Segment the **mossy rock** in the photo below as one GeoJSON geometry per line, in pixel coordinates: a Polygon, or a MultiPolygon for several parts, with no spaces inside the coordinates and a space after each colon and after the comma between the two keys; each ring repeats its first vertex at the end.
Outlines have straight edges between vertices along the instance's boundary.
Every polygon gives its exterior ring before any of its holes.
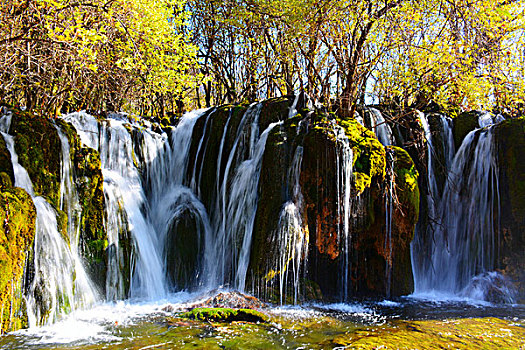
{"type": "Polygon", "coordinates": [[[284,203],[291,199],[292,195],[289,180],[289,171],[297,146],[296,138],[301,138],[296,135],[295,128],[291,127],[292,121],[288,119],[284,124],[276,127],[272,130],[268,137],[262,163],[259,185],[259,199],[255,218],[249,268],[252,273],[250,278],[255,279],[247,284],[256,285],[255,289],[265,291],[259,296],[272,302],[268,288],[272,279],[285,271],[280,271],[268,278],[270,272],[276,269],[275,265],[279,258],[279,247],[280,237],[275,236],[278,234],[279,217],[284,203]]]}
{"type": "Polygon", "coordinates": [[[453,119],[453,132],[454,142],[457,150],[459,148],[467,134],[480,126],[478,120],[480,112],[476,111],[471,111],[462,113],[453,119]]]}
{"type": "Polygon", "coordinates": [[[410,244],[414,237],[416,225],[419,219],[420,195],[418,184],[418,173],[412,159],[406,151],[398,147],[392,146],[388,148],[393,152],[394,160],[395,194],[398,200],[394,207],[392,221],[393,256],[392,259],[392,282],[390,288],[389,294],[393,296],[398,296],[412,293],[414,288],[414,282],[412,274],[412,268],[410,244]]]}
{"type": "Polygon", "coordinates": [[[4,223],[0,227],[0,305],[2,305],[1,315],[0,333],[16,330],[27,326],[27,316],[25,312],[24,301],[22,295],[22,279],[27,255],[31,248],[35,233],[36,210],[30,195],[20,188],[4,188],[0,192],[0,222],[4,223]]]}
{"type": "Polygon", "coordinates": [[[188,312],[178,315],[183,318],[193,319],[203,321],[208,321],[228,323],[236,321],[253,322],[266,322],[270,321],[268,316],[258,311],[250,309],[215,308],[195,308],[188,312]]]}
{"type": "Polygon", "coordinates": [[[338,123],[343,127],[348,138],[353,151],[354,187],[357,194],[361,194],[366,189],[371,187],[373,178],[377,177],[378,181],[382,181],[385,177],[385,169],[386,165],[385,150],[383,146],[378,140],[373,132],[365,128],[354,119],[349,119],[339,120],[338,123]]]}
{"type": "Polygon", "coordinates": [[[29,113],[15,110],[13,114],[10,132],[15,138],[15,149],[18,155],[19,162],[27,171],[33,184],[35,194],[43,197],[56,208],[59,208],[60,192],[61,162],[61,143],[56,129],[49,119],[29,113]]]}
{"type": "MultiPolygon", "coordinates": [[[[3,137],[0,137],[0,173],[4,173],[9,177],[11,185],[12,184],[16,183],[15,182],[14,172],[11,160],[11,155],[8,149],[5,141],[3,137]]],[[[6,181],[1,181],[4,182],[6,181]]]]}
{"type": "Polygon", "coordinates": [[[415,225],[419,216],[419,205],[420,197],[418,185],[418,180],[419,174],[412,159],[408,153],[401,148],[394,146],[389,147],[394,153],[394,166],[396,189],[396,193],[400,203],[408,210],[407,215],[410,215],[411,222],[415,225]]]}
{"type": "Polygon", "coordinates": [[[289,114],[289,110],[293,102],[294,101],[286,97],[280,97],[263,101],[259,118],[259,123],[261,130],[261,132],[268,127],[271,123],[288,119],[289,114]]]}

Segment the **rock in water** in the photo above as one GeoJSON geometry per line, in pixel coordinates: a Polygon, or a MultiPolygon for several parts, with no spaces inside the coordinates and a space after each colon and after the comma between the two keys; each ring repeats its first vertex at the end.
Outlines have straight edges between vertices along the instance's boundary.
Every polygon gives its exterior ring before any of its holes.
{"type": "MultiPolygon", "coordinates": [[[[226,292],[220,292],[199,303],[193,306],[196,308],[223,308],[246,309],[259,309],[266,308],[267,305],[256,298],[252,296],[242,293],[238,291],[230,291],[226,292]]],[[[216,293],[217,291],[211,292],[216,293]]]]}

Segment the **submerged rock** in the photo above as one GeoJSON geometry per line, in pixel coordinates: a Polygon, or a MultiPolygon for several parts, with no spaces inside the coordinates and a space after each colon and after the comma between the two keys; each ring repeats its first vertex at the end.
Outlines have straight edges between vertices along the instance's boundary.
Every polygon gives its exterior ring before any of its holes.
{"type": "Polygon", "coordinates": [[[361,329],[346,335],[337,337],[332,341],[337,345],[357,349],[442,349],[446,348],[467,349],[477,348],[482,349],[492,349],[499,348],[503,349],[520,348],[522,341],[525,336],[525,329],[518,324],[514,324],[497,318],[468,318],[451,320],[399,321],[373,329],[361,329]]]}

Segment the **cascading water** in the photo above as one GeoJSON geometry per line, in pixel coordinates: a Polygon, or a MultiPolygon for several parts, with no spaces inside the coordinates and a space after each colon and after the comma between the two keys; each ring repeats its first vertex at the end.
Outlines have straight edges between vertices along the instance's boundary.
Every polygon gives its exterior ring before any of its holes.
{"type": "Polygon", "coordinates": [[[351,204],[350,198],[353,169],[353,152],[348,139],[343,128],[334,125],[333,129],[336,139],[337,148],[336,151],[336,166],[337,182],[336,186],[337,196],[337,212],[339,220],[338,231],[338,235],[339,245],[342,251],[342,256],[340,269],[341,273],[341,281],[342,299],[347,301],[351,284],[350,274],[351,262],[351,239],[350,226],[351,204]]]}
{"type": "Polygon", "coordinates": [[[275,234],[275,238],[278,242],[279,251],[277,264],[274,268],[275,271],[279,271],[279,288],[280,304],[283,304],[286,300],[288,286],[292,287],[293,295],[293,303],[297,303],[299,299],[301,289],[300,280],[301,274],[305,272],[307,260],[309,237],[303,222],[303,196],[301,191],[300,180],[301,169],[303,154],[303,146],[297,146],[288,176],[288,182],[292,190],[291,199],[284,204],[280,212],[277,232],[275,234]]]}
{"type": "Polygon", "coordinates": [[[370,119],[371,127],[379,141],[385,146],[393,145],[393,139],[392,132],[390,127],[379,110],[375,108],[368,107],[367,109],[370,119]]]}
{"type": "Polygon", "coordinates": [[[252,104],[244,114],[237,128],[235,140],[226,159],[226,165],[222,174],[220,173],[222,160],[225,155],[225,140],[231,119],[231,113],[226,123],[220,145],[216,180],[217,187],[213,214],[211,219],[213,234],[210,240],[206,242],[205,251],[205,269],[208,280],[206,284],[209,287],[224,285],[228,285],[242,291],[245,287],[254,221],[257,208],[257,191],[259,180],[261,164],[268,135],[273,128],[280,123],[272,123],[259,136],[259,116],[263,104],[252,104]]]}
{"type": "MultiPolygon", "coordinates": [[[[429,214],[433,214],[428,233],[432,235],[429,265],[420,268],[414,264],[416,283],[416,292],[426,293],[431,292],[450,293],[474,298],[487,299],[486,293],[491,283],[496,282],[502,285],[501,277],[495,277],[495,268],[499,213],[499,171],[496,159],[496,152],[492,124],[498,120],[487,114],[482,114],[479,119],[480,129],[476,129],[467,135],[450,165],[448,176],[441,197],[439,196],[433,164],[435,154],[426,118],[421,118],[427,136],[428,154],[429,214]]],[[[445,139],[451,139],[450,124],[442,118],[445,139]]],[[[504,298],[508,301],[512,301],[512,292],[509,288],[504,298]]],[[[450,152],[445,150],[445,162],[449,164],[450,152]]],[[[413,254],[419,253],[413,249],[413,254]]]]}
{"type": "Polygon", "coordinates": [[[31,196],[35,205],[37,213],[33,251],[34,258],[30,266],[32,278],[25,294],[29,324],[31,327],[54,322],[63,313],[87,306],[95,302],[97,298],[96,294],[78,256],[78,223],[76,214],[78,202],[72,179],[68,141],[64,134],[57,127],[62,145],[62,152],[61,195],[60,206],[67,214],[71,214],[67,229],[69,242],[65,241],[58,229],[57,212],[44,198],[35,195],[32,183],[26,170],[20,165],[16,151],[14,137],[8,134],[10,123],[9,116],[5,116],[2,123],[3,128],[2,133],[11,156],[15,177],[15,186],[25,189],[31,196]]]}
{"type": "Polygon", "coordinates": [[[417,111],[418,116],[424,131],[427,144],[427,176],[428,192],[427,196],[428,206],[428,216],[431,222],[438,220],[437,215],[439,215],[436,211],[441,202],[441,196],[437,180],[436,169],[436,164],[438,156],[438,146],[443,150],[443,160],[445,164],[444,170],[448,173],[452,164],[455,150],[452,129],[452,120],[442,114],[434,115],[439,117],[443,135],[443,145],[435,145],[427,115],[419,111],[417,111]]]}
{"type": "Polygon", "coordinates": [[[444,163],[443,171],[448,174],[453,163],[455,149],[452,131],[452,119],[440,114],[436,114],[429,116],[422,112],[417,111],[417,115],[422,125],[426,141],[427,151],[427,164],[426,179],[428,192],[426,196],[427,202],[427,210],[428,226],[416,228],[415,238],[411,244],[411,253],[416,292],[421,292],[429,288],[426,283],[430,272],[433,268],[432,263],[428,258],[433,248],[429,242],[424,239],[428,236],[433,237],[437,234],[441,222],[439,209],[441,205],[442,190],[439,189],[436,165],[440,162],[444,163]],[[440,129],[436,130],[431,130],[429,123],[429,117],[439,118],[439,123],[440,129]],[[442,144],[436,144],[433,135],[436,132],[443,134],[442,144]],[[443,159],[438,160],[439,154],[443,154],[443,159]]]}
{"type": "Polygon", "coordinates": [[[133,137],[127,129],[137,128],[128,121],[112,118],[99,124],[95,118],[82,113],[75,113],[64,118],[75,126],[84,144],[100,151],[105,185],[109,255],[113,261],[108,263],[107,283],[107,297],[111,299],[121,298],[124,286],[121,261],[119,251],[119,241],[122,231],[131,231],[135,252],[130,291],[132,296],[154,298],[164,295],[169,288],[177,289],[181,287],[167,281],[165,271],[171,268],[166,266],[173,234],[180,235],[178,227],[182,219],[194,222],[196,232],[198,263],[193,271],[192,284],[204,288],[214,288],[221,285],[229,285],[243,291],[248,267],[251,238],[257,205],[257,192],[261,163],[268,134],[279,123],[272,123],[259,135],[259,117],[262,104],[253,104],[244,114],[237,128],[234,141],[227,153],[225,146],[231,115],[225,125],[220,146],[214,210],[210,221],[205,205],[199,199],[202,170],[202,159],[197,155],[208,146],[205,140],[206,127],[212,124],[210,114],[203,110],[189,113],[183,116],[169,137],[152,132],[150,128],[141,129],[140,140],[133,137]],[[192,140],[195,136],[200,137],[195,162],[189,170],[188,163],[192,140]],[[206,118],[202,135],[194,135],[194,125],[203,114],[206,118]],[[222,159],[226,159],[226,167],[221,169],[222,159]],[[143,164],[143,169],[138,169],[137,163],[143,164]]]}
{"type": "MultiPolygon", "coordinates": [[[[166,295],[166,288],[162,255],[158,234],[147,218],[146,209],[146,198],[139,170],[136,165],[136,157],[132,138],[126,127],[130,123],[126,120],[109,119],[99,124],[95,118],[84,113],[76,113],[64,116],[65,120],[72,123],[86,146],[99,150],[101,159],[108,220],[105,225],[108,232],[108,244],[115,253],[111,254],[114,261],[109,263],[107,282],[107,296],[113,298],[121,298],[123,287],[122,274],[115,271],[119,270],[122,263],[119,259],[119,236],[122,231],[130,231],[133,237],[135,254],[134,259],[134,265],[130,267],[133,273],[130,283],[130,292],[132,297],[147,298],[158,298],[166,295]]],[[[145,159],[154,158],[159,152],[159,144],[144,142],[141,148],[142,152],[141,156],[145,159]]]]}
{"type": "Polygon", "coordinates": [[[441,213],[443,228],[439,235],[434,237],[436,244],[432,262],[434,268],[432,281],[440,283],[431,287],[451,291],[458,292],[468,284],[472,277],[481,272],[493,270],[495,255],[495,222],[499,203],[498,172],[492,138],[492,129],[471,132],[465,139],[455,158],[444,192],[441,208],[441,213]]]}

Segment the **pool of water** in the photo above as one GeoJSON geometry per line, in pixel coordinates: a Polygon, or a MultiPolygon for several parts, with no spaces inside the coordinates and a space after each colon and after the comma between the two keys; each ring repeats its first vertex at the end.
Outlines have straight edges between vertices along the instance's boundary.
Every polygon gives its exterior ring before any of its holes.
{"type": "Polygon", "coordinates": [[[226,349],[275,349],[392,348],[435,348],[451,346],[455,348],[519,348],[525,346],[525,305],[497,305],[469,300],[441,300],[435,296],[412,296],[393,300],[324,304],[308,304],[300,306],[271,306],[262,311],[271,317],[269,323],[248,323],[244,322],[222,323],[195,321],[178,317],[180,311],[187,310],[202,296],[180,293],[165,300],[153,302],[134,302],[126,301],[99,304],[90,309],[73,313],[52,325],[13,332],[0,338],[0,349],[226,349]]]}

